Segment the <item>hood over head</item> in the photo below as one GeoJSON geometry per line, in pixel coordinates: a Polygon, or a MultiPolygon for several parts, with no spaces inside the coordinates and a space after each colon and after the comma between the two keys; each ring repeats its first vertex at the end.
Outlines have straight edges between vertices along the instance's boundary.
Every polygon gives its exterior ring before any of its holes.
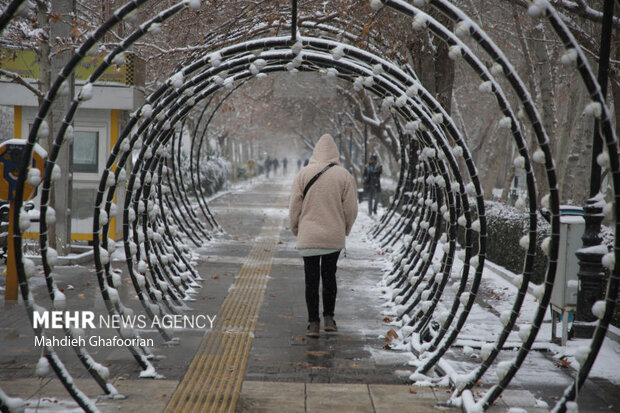
{"type": "Polygon", "coordinates": [[[340,164],[339,159],[339,153],[338,148],[330,134],[323,134],[316,144],[311,158],[309,163],[331,163],[340,164]]]}

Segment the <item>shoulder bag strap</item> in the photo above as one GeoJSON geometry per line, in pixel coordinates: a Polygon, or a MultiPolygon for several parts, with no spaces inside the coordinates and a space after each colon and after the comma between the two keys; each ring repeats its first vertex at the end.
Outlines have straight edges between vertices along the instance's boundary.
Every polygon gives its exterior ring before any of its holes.
{"type": "Polygon", "coordinates": [[[335,165],[335,163],[330,163],[313,177],[307,184],[304,189],[302,199],[305,199],[305,197],[310,188],[322,174],[335,165]]]}

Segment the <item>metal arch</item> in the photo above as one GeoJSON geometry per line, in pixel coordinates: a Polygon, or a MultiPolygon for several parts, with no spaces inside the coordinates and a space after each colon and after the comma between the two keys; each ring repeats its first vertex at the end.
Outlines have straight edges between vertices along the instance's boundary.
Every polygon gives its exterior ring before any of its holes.
{"type": "MultiPolygon", "coordinates": [[[[536,334],[539,315],[543,302],[548,301],[555,271],[555,257],[557,253],[557,244],[559,216],[557,212],[557,189],[555,183],[551,154],[548,147],[548,142],[537,113],[523,85],[501,53],[500,49],[495,46],[475,24],[471,24],[464,19],[461,11],[447,2],[438,0],[431,0],[426,2],[448,15],[456,22],[466,22],[466,30],[469,35],[488,52],[494,61],[499,63],[503,72],[523,104],[525,111],[533,126],[547,166],[553,216],[550,255],[551,261],[545,281],[546,287],[533,328],[533,334],[530,334],[521,349],[518,358],[513,364],[508,374],[501,380],[500,385],[496,387],[481,400],[482,408],[487,408],[510,380],[519,367],[522,360],[521,356],[525,357],[536,334]]],[[[413,202],[414,197],[405,200],[405,205],[410,206],[408,219],[402,219],[403,223],[411,221],[415,213],[424,214],[430,218],[436,215],[438,216],[438,225],[435,229],[440,229],[441,217],[433,213],[431,206],[425,203],[435,201],[439,203],[452,191],[443,192],[437,189],[435,181],[436,176],[449,176],[447,172],[451,171],[455,174],[450,180],[454,179],[458,181],[461,177],[459,169],[445,169],[444,160],[438,159],[431,155],[430,149],[440,149],[437,145],[443,143],[451,134],[436,128],[428,118],[428,114],[434,112],[429,110],[427,104],[423,104],[421,111],[426,127],[432,129],[416,134],[424,146],[419,151],[419,157],[424,158],[415,168],[416,172],[412,176],[415,182],[417,204],[413,202]],[[434,178],[429,180],[430,176],[434,178]]],[[[619,168],[617,154],[617,142],[609,121],[609,117],[601,95],[597,88],[596,81],[588,67],[584,57],[577,47],[577,66],[594,101],[601,104],[602,120],[602,126],[607,149],[610,156],[610,169],[613,176],[616,217],[620,211],[618,203],[619,189],[619,168]]],[[[606,299],[608,304],[604,315],[599,324],[593,343],[592,349],[587,358],[579,375],[578,381],[569,390],[556,407],[559,411],[563,411],[566,401],[575,395],[576,391],[580,387],[587,376],[592,363],[599,349],[615,303],[614,297],[617,296],[619,277],[618,271],[615,267],[613,273],[609,281],[606,299]]],[[[472,219],[476,214],[469,205],[469,201],[465,189],[465,182],[461,180],[454,189],[460,194],[460,203],[458,195],[451,203],[449,212],[450,232],[457,226],[457,216],[464,217],[468,235],[472,235],[472,219]]],[[[420,262],[422,268],[417,269],[425,274],[430,269],[429,254],[424,259],[423,254],[432,251],[435,247],[428,243],[431,238],[437,239],[437,231],[434,237],[429,237],[430,233],[426,228],[417,228],[415,240],[421,242],[417,245],[424,245],[425,249],[421,249],[413,253],[414,248],[404,251],[402,258],[406,255],[412,255],[409,264],[420,262]],[[425,251],[421,256],[420,251],[425,251]]],[[[443,26],[437,25],[425,15],[418,10],[401,1],[384,1],[388,6],[421,18],[424,24],[438,36],[449,42],[453,41],[452,37],[442,37],[441,34],[446,35],[443,26]]],[[[539,0],[545,7],[544,12],[561,39],[565,43],[567,48],[576,48],[576,43],[553,8],[544,0],[539,0]]],[[[171,138],[171,134],[167,134],[161,131],[165,126],[164,122],[160,121],[151,126],[147,126],[151,131],[143,130],[157,145],[165,144],[171,138]]],[[[409,287],[406,293],[414,300],[423,298],[424,291],[432,291],[425,296],[439,299],[441,287],[433,281],[428,282],[423,291],[413,293],[413,286],[409,287]]],[[[33,304],[28,300],[27,287],[27,281],[25,281],[24,270],[20,251],[18,255],[18,273],[20,277],[20,286],[31,316],[33,304]]],[[[403,88],[393,88],[392,79],[379,79],[379,85],[370,89],[381,96],[389,95],[398,89],[401,93],[403,88]]],[[[474,188],[477,192],[477,213],[481,230],[478,240],[479,248],[483,248],[484,236],[484,205],[480,208],[481,195],[474,181],[474,188]]],[[[140,182],[144,179],[149,172],[158,171],[157,175],[161,180],[161,173],[163,166],[161,159],[153,159],[141,173],[140,182]]],[[[413,119],[420,115],[415,111],[417,103],[409,100],[407,109],[397,110],[405,119],[413,119]],[[409,108],[414,112],[408,112],[409,108]]],[[[17,8],[24,1],[15,1],[10,4],[6,16],[4,12],[0,18],[0,27],[8,21],[17,8]]],[[[329,66],[328,55],[320,53],[316,56],[310,56],[309,62],[320,67],[329,66]]],[[[465,266],[470,265],[469,260],[475,240],[470,238],[466,243],[465,266]]],[[[530,191],[530,216],[534,214],[536,207],[533,195],[534,188],[533,183],[527,187],[530,191]]],[[[42,118],[37,118],[38,123],[29,137],[29,145],[28,150],[32,152],[32,145],[36,137],[36,132],[42,118]]],[[[418,327],[423,328],[430,318],[431,311],[427,311],[422,317],[423,321],[419,322],[418,327]]],[[[454,254],[453,245],[454,237],[450,236],[450,253],[443,255],[444,259],[451,259],[454,254]]],[[[525,262],[526,270],[522,280],[526,280],[529,275],[527,269],[528,261],[533,257],[533,253],[528,252],[525,262]]],[[[485,358],[482,369],[477,371],[476,374],[484,374],[484,370],[490,365],[489,361],[493,356],[485,358]]],[[[155,227],[162,222],[142,220],[143,228],[150,228],[151,223],[155,227]]],[[[47,110],[44,105],[51,103],[58,88],[46,97],[46,101],[41,110],[47,110]]],[[[156,104],[166,106],[175,99],[168,94],[166,98],[156,104]]],[[[274,66],[265,68],[264,72],[280,70],[286,70],[282,65],[274,66]]],[[[143,196],[147,202],[152,192],[146,193],[146,187],[136,194],[143,196]]],[[[450,339],[445,340],[437,339],[438,335],[433,339],[436,345],[449,343],[450,339]]],[[[531,220],[529,235],[531,240],[532,234],[536,234],[535,224],[531,220]]],[[[614,253],[617,259],[620,244],[616,237],[614,253]]],[[[353,71],[358,70],[367,73],[368,67],[361,66],[350,69],[353,71]]],[[[458,389],[459,392],[467,388],[471,384],[461,382],[458,389]]],[[[405,274],[409,277],[409,271],[401,272],[399,267],[399,283],[405,274]]],[[[161,195],[162,184],[159,181],[156,187],[160,192],[155,191],[155,195],[161,195]]],[[[25,166],[20,174],[20,179],[23,185],[25,178],[25,166]]],[[[449,153],[448,161],[452,159],[450,150],[442,147],[443,154],[449,153]]],[[[463,287],[466,280],[466,272],[464,271],[460,281],[463,287]]],[[[516,313],[513,309],[510,322],[516,321],[516,313]]],[[[524,162],[528,165],[527,151],[524,147],[524,162]]],[[[343,67],[343,63],[332,62],[332,66],[343,67]]],[[[476,267],[480,272],[483,262],[478,261],[476,267]]],[[[474,168],[471,177],[475,182],[477,176],[474,168]]],[[[449,270],[445,271],[442,281],[447,280],[449,270]]],[[[521,308],[517,298],[513,308],[521,308]]],[[[134,212],[140,199],[136,197],[134,205],[134,212]]],[[[131,251],[131,244],[125,243],[126,250],[131,251]]],[[[243,76],[250,76],[247,72],[234,78],[239,79],[243,76]]],[[[106,284],[114,283],[107,275],[106,284]]],[[[468,305],[474,301],[470,295],[467,301],[468,305]]],[[[451,332],[458,334],[458,324],[451,332]]],[[[394,207],[401,204],[400,200],[393,203],[394,207]]],[[[305,66],[303,70],[312,70],[311,66],[305,66]]],[[[174,104],[170,107],[173,111],[179,109],[178,105],[174,109],[174,104]]],[[[110,200],[106,204],[106,210],[110,209],[110,200]]],[[[17,235],[21,246],[21,235],[18,231],[17,235]]],[[[420,225],[420,220],[413,220],[416,225],[420,225]]],[[[616,230],[620,229],[618,221],[616,221],[616,230]]],[[[408,173],[411,173],[411,163],[409,163],[408,173]]],[[[177,121],[181,119],[183,115],[176,116],[177,121]]],[[[515,121],[511,124],[515,133],[515,121]]],[[[409,142],[400,142],[402,147],[409,142]]],[[[108,238],[104,238],[102,245],[106,243],[108,238]]],[[[159,97],[156,97],[152,103],[156,103],[159,97]]],[[[124,217],[127,217],[128,212],[126,208],[124,217]]],[[[139,138],[135,135],[135,140],[131,139],[135,142],[139,138]]],[[[399,198],[404,198],[404,191],[399,198]]],[[[14,216],[19,217],[17,210],[14,216]]],[[[465,290],[459,287],[460,293],[465,290]]],[[[466,55],[469,60],[473,56],[466,55]]],[[[136,231],[132,230],[132,234],[136,235],[136,231]]],[[[530,250],[534,243],[530,242],[530,250]]],[[[18,188],[18,195],[22,189],[18,188]]],[[[98,248],[95,253],[100,254],[98,248]]],[[[53,355],[47,358],[54,359],[53,355]]],[[[166,92],[162,91],[160,97],[166,92]]],[[[522,282],[522,286],[528,282],[522,282]]],[[[159,200],[161,206],[161,196],[159,200]]],[[[472,159],[468,157],[469,162],[472,159]]]]}
{"type": "MultiPolygon", "coordinates": [[[[24,184],[27,169],[39,128],[56,95],[60,89],[61,84],[68,76],[72,69],[81,59],[94,43],[106,33],[108,29],[118,23],[141,3],[140,0],[135,0],[120,9],[94,33],[78,50],[69,63],[59,74],[56,80],[46,95],[35,120],[25,147],[25,151],[16,191],[15,209],[13,212],[14,222],[18,222],[21,210],[24,184]]],[[[44,354],[63,385],[69,393],[84,410],[90,412],[96,412],[96,407],[88,399],[73,383],[68,372],[51,346],[45,346],[44,354]]],[[[31,323],[33,319],[33,312],[40,309],[30,293],[26,273],[24,267],[22,251],[22,237],[20,228],[16,225],[14,237],[17,272],[21,294],[31,323]]],[[[9,7],[9,14],[15,11],[22,1],[13,1],[9,7]],[[15,8],[10,7],[16,4],[15,8]]],[[[33,328],[36,336],[41,336],[41,330],[33,328]]],[[[42,254],[42,258],[47,259],[46,254],[42,254]]]]}

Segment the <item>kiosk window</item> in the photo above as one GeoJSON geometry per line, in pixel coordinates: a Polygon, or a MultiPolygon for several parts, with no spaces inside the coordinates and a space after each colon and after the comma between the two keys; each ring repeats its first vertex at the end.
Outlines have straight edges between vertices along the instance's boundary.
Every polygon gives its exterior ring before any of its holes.
{"type": "Polygon", "coordinates": [[[74,131],[73,154],[73,172],[95,173],[99,172],[98,158],[99,142],[99,132],[87,131],[74,131]]]}

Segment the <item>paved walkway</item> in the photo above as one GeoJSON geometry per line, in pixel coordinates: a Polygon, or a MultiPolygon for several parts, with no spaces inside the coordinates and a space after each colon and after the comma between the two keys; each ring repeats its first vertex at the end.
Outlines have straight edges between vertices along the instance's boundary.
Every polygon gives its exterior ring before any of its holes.
{"type": "MultiPolygon", "coordinates": [[[[96,404],[101,411],[174,412],[373,412],[461,410],[437,406],[452,393],[446,388],[415,387],[407,384],[409,355],[382,350],[385,343],[380,337],[391,328],[383,321],[381,291],[376,286],[383,274],[381,258],[369,245],[354,241],[339,262],[338,278],[339,288],[336,315],[340,332],[329,334],[322,332],[320,339],[307,339],[302,262],[294,247],[295,240],[288,228],[287,207],[289,180],[261,182],[250,189],[232,191],[214,199],[209,206],[227,232],[197,251],[197,269],[204,281],[189,314],[217,315],[213,330],[205,331],[193,329],[178,332],[179,344],[169,348],[155,331],[141,331],[142,336],[155,340],[156,370],[164,377],[159,380],[137,379],[140,370],[127,349],[110,347],[89,348],[93,357],[110,369],[110,379],[126,399],[122,400],[99,399],[96,404]]],[[[33,379],[35,366],[40,354],[33,350],[33,334],[20,307],[3,313],[0,325],[0,386],[8,394],[28,399],[31,408],[39,404],[39,411],[69,411],[75,407],[55,378],[33,379]]],[[[71,309],[104,308],[90,267],[57,267],[59,287],[64,289],[71,309]]],[[[528,390],[509,390],[491,411],[504,412],[511,406],[525,407],[529,413],[546,411],[535,407],[536,400],[528,390]]],[[[101,392],[67,348],[58,350],[82,390],[95,399],[101,392]]],[[[121,296],[126,304],[139,310],[139,305],[129,288],[120,288],[121,296]]],[[[35,296],[45,305],[43,280],[35,280],[35,296]]],[[[354,229],[360,237],[372,223],[366,219],[354,229]]],[[[96,331],[100,335],[116,333],[96,331]]]]}

